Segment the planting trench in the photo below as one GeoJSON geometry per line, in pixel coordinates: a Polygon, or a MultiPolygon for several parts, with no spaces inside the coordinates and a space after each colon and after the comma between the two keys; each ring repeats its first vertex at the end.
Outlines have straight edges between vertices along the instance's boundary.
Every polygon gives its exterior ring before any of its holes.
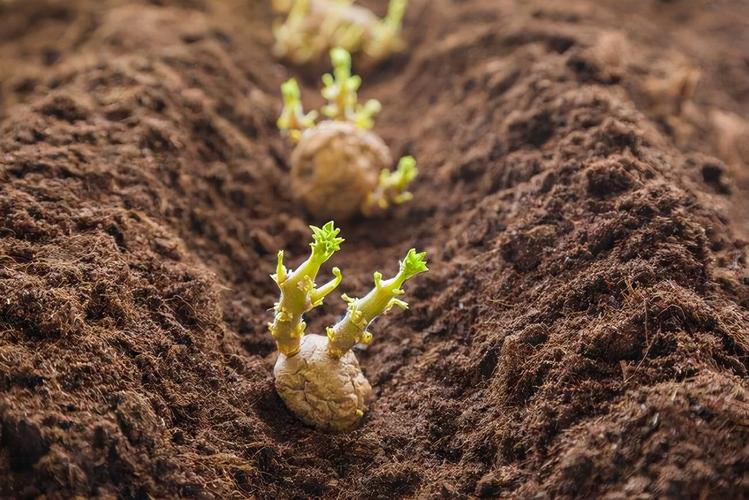
{"type": "MultiPolygon", "coordinates": [[[[421,171],[412,202],[385,216],[342,224],[343,250],[333,258],[344,274],[343,292],[360,296],[371,284],[372,271],[393,272],[407,247],[428,250],[431,271],[406,286],[411,310],[382,317],[373,328],[374,343],[358,356],[378,398],[359,430],[346,434],[325,434],[306,427],[287,412],[272,386],[274,345],[265,328],[277,291],[270,278],[278,248],[299,263],[307,249],[309,219],[288,192],[288,146],[274,126],[280,107],[278,85],[292,71],[270,58],[270,13],[265,4],[241,1],[63,2],[46,0],[0,4],[0,496],[243,497],[354,497],[569,496],[744,496],[749,494],[749,384],[749,277],[746,267],[748,160],[743,143],[749,128],[739,116],[749,110],[746,56],[740,49],[749,10],[736,1],[703,13],[701,2],[645,2],[627,13],[615,2],[566,2],[564,8],[546,2],[413,0],[405,22],[409,51],[364,74],[363,96],[380,98],[384,108],[375,128],[397,155],[415,154],[421,171]],[[692,92],[691,70],[703,67],[702,85],[692,92]]],[[[319,331],[344,311],[344,303],[333,296],[310,316],[308,332],[319,331]]],[[[308,106],[319,103],[316,80],[308,78],[303,97],[308,106]]]]}

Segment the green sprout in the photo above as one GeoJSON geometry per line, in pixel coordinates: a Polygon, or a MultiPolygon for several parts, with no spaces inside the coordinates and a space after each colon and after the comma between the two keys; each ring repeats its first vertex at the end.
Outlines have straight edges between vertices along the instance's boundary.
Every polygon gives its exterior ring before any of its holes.
{"type": "Polygon", "coordinates": [[[282,56],[293,54],[295,59],[300,62],[308,61],[321,51],[319,47],[321,40],[318,33],[309,29],[310,0],[292,0],[288,2],[280,2],[275,5],[278,10],[285,9],[288,13],[286,20],[281,23],[274,23],[272,30],[276,42],[273,49],[276,54],[282,56]]]}
{"type": "MultiPolygon", "coordinates": [[[[322,107],[322,111],[325,116],[333,120],[348,121],[363,129],[371,129],[374,124],[374,118],[381,109],[381,103],[375,99],[370,99],[363,105],[359,104],[357,92],[362,83],[361,76],[351,74],[351,54],[339,46],[330,51],[333,73],[325,73],[322,78],[324,86],[321,91],[322,96],[328,100],[328,104],[322,107]]],[[[318,115],[317,110],[304,114],[299,86],[296,79],[292,78],[281,84],[281,90],[283,101],[283,110],[277,121],[278,128],[289,135],[293,140],[298,141],[303,131],[314,126],[318,115]]]]}
{"type": "Polygon", "coordinates": [[[403,46],[403,42],[400,36],[402,25],[402,21],[408,4],[408,0],[391,0],[388,7],[387,15],[375,25],[371,39],[364,49],[367,54],[375,59],[379,59],[384,57],[391,52],[396,52],[402,50],[403,46]]]}
{"type": "Polygon", "coordinates": [[[395,171],[391,171],[387,169],[383,169],[380,173],[378,186],[370,195],[365,206],[365,212],[369,212],[375,206],[383,210],[388,208],[391,203],[396,204],[401,204],[413,199],[413,194],[407,190],[408,186],[418,176],[418,171],[414,157],[409,155],[401,158],[395,171]]]}
{"type": "Polygon", "coordinates": [[[302,420],[321,429],[341,431],[353,428],[360,420],[372,395],[371,386],[362,372],[352,348],[358,343],[367,344],[373,340],[368,328],[373,320],[394,307],[407,310],[408,305],[402,298],[406,281],[427,270],[426,253],[419,253],[411,248],[400,263],[399,272],[393,277],[384,281],[381,273],[374,272],[374,288],[362,298],[357,299],[341,296],[348,304],[346,315],[334,326],[326,328],[327,335],[305,334],[304,313],[321,304],[325,296],[334,290],[341,281],[341,274],[337,267],[333,269],[334,279],[319,288],[315,288],[314,281],[321,265],[339,250],[343,239],[338,237],[339,231],[331,221],[320,228],[312,226],[313,238],[310,257],[291,273],[283,265],[283,252],[279,252],[276,272],[272,277],[281,290],[281,297],[275,306],[275,317],[270,329],[280,352],[274,368],[275,386],[286,406],[302,420]]]}
{"type": "Polygon", "coordinates": [[[333,74],[327,73],[323,75],[322,79],[324,86],[321,92],[323,97],[328,100],[328,104],[322,108],[323,114],[333,120],[349,120],[361,128],[370,129],[374,124],[374,116],[382,109],[379,101],[372,99],[363,106],[358,103],[357,92],[361,85],[362,81],[360,76],[351,74],[351,55],[347,50],[341,47],[337,47],[330,50],[330,56],[333,67],[333,74]]]}
{"type": "Polygon", "coordinates": [[[290,272],[283,264],[284,251],[278,251],[276,273],[271,276],[281,290],[281,297],[274,307],[275,314],[273,322],[269,326],[270,331],[277,344],[278,350],[289,357],[299,351],[300,340],[307,326],[302,319],[303,314],[322,304],[324,298],[340,284],[343,276],[337,267],[332,270],[334,278],[320,287],[315,288],[315,279],[321,266],[340,248],[343,238],[336,237],[340,231],[331,220],[321,228],[310,226],[313,233],[313,241],[310,245],[312,254],[295,270],[290,272]]]}
{"type": "Polygon", "coordinates": [[[353,117],[353,121],[356,126],[362,129],[371,129],[374,125],[374,118],[381,110],[381,103],[375,99],[369,99],[363,106],[359,106],[353,117]]]}
{"type": "Polygon", "coordinates": [[[428,271],[425,252],[417,253],[415,249],[410,249],[404,259],[400,263],[400,271],[392,278],[383,282],[381,273],[377,272],[373,273],[374,287],[364,298],[354,299],[343,294],[343,298],[348,304],[347,312],[342,320],[332,327],[327,328],[327,335],[329,342],[328,352],[334,357],[339,358],[357,343],[368,344],[372,341],[372,334],[366,330],[370,323],[378,316],[396,306],[404,310],[408,308],[408,304],[397,297],[405,293],[401,287],[407,280],[420,273],[428,271]]]}
{"type": "Polygon", "coordinates": [[[302,106],[300,89],[296,80],[292,78],[282,84],[281,89],[283,101],[283,109],[281,114],[277,121],[277,125],[280,130],[286,132],[293,140],[298,141],[303,131],[314,126],[317,115],[316,110],[305,114],[302,106]]]}

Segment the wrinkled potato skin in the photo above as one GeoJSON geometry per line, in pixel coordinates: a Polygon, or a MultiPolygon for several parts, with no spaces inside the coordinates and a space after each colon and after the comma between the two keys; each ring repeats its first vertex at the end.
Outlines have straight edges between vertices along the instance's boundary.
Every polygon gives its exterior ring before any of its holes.
{"type": "Polygon", "coordinates": [[[381,170],[390,167],[392,161],[390,153],[384,142],[372,132],[363,130],[348,122],[338,121],[325,121],[312,128],[305,131],[291,156],[291,185],[294,195],[304,206],[310,214],[321,220],[347,220],[360,213],[368,195],[376,188],[381,170]]]}
{"type": "Polygon", "coordinates": [[[327,349],[328,341],[327,337],[318,335],[305,335],[302,339],[300,352],[290,358],[280,353],[274,368],[275,385],[278,393],[288,408],[304,422],[320,429],[331,431],[346,431],[355,427],[361,419],[372,396],[372,388],[362,372],[357,359],[353,352],[349,351],[339,359],[330,358],[327,349]]]}

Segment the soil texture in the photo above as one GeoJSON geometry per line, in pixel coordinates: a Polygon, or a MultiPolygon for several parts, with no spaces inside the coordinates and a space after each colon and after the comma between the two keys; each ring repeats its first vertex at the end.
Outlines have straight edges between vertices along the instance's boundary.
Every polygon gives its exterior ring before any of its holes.
{"type": "MultiPolygon", "coordinates": [[[[287,411],[273,387],[274,345],[266,327],[277,291],[270,277],[280,248],[293,266],[305,257],[311,219],[292,198],[289,187],[290,145],[274,127],[280,109],[279,84],[298,71],[271,58],[273,12],[265,2],[245,0],[6,0],[0,3],[0,497],[26,498],[303,498],[547,498],[749,498],[749,195],[749,4],[739,0],[615,1],[411,0],[404,27],[408,50],[376,67],[363,68],[363,98],[378,97],[384,106],[375,128],[397,157],[413,153],[420,167],[412,201],[385,215],[343,223],[344,245],[333,261],[345,274],[341,291],[358,297],[370,287],[373,270],[389,275],[410,246],[428,251],[431,271],[406,286],[411,309],[378,319],[371,347],[357,354],[377,398],[359,430],[331,435],[305,426],[287,411]]],[[[336,293],[309,316],[308,332],[319,332],[345,310],[336,293]]],[[[308,108],[319,103],[319,78],[306,77],[303,93],[308,108]]],[[[382,15],[384,2],[364,3],[382,15]]]]}

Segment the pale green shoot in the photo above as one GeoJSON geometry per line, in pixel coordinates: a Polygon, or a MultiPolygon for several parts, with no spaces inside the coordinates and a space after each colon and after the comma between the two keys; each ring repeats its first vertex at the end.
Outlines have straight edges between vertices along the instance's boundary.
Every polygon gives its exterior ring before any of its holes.
{"type": "Polygon", "coordinates": [[[277,125],[280,130],[286,132],[294,141],[298,141],[303,131],[314,126],[317,115],[316,110],[305,114],[302,106],[300,89],[296,80],[292,78],[281,85],[283,101],[283,109],[281,114],[277,121],[277,125]]]}
{"type": "Polygon", "coordinates": [[[278,23],[274,23],[272,30],[276,41],[273,49],[277,55],[286,56],[292,54],[298,59],[306,60],[314,55],[314,35],[308,32],[305,28],[307,24],[307,20],[310,10],[309,0],[290,0],[288,1],[279,1],[273,6],[279,9],[287,9],[288,15],[285,21],[278,23]]]}
{"type": "Polygon", "coordinates": [[[327,73],[323,75],[322,79],[324,87],[321,91],[323,97],[328,100],[328,104],[323,107],[323,114],[332,119],[345,120],[353,114],[357,101],[357,92],[361,84],[361,78],[357,75],[351,75],[351,57],[349,52],[339,46],[330,51],[331,62],[333,66],[333,74],[327,73]]]}
{"type": "Polygon", "coordinates": [[[357,93],[361,85],[362,81],[360,77],[351,73],[351,55],[347,50],[341,47],[336,47],[330,51],[331,62],[333,67],[333,74],[327,73],[323,75],[322,79],[324,87],[321,91],[322,95],[329,102],[322,109],[324,115],[335,120],[347,120],[362,128],[368,129],[374,125],[374,118],[381,108],[380,103],[374,99],[370,100],[363,106],[358,103],[358,97],[357,93]]]}
{"type": "Polygon", "coordinates": [[[374,272],[374,288],[365,296],[357,299],[343,296],[344,300],[348,303],[347,313],[342,320],[332,327],[327,328],[327,334],[329,342],[328,349],[330,355],[338,359],[357,343],[367,344],[371,342],[373,336],[366,330],[370,323],[378,316],[396,306],[402,309],[407,309],[408,304],[397,297],[405,293],[402,287],[407,280],[420,273],[427,271],[426,252],[418,253],[414,249],[410,249],[400,265],[399,271],[393,278],[383,281],[381,272],[374,272]]]}
{"type": "Polygon", "coordinates": [[[281,297],[274,307],[275,317],[269,328],[280,352],[291,357],[299,351],[301,338],[304,334],[306,325],[302,318],[303,314],[322,304],[325,297],[337,287],[343,278],[339,268],[332,269],[334,278],[316,289],[315,280],[321,266],[338,250],[344,239],[337,236],[340,231],[331,220],[321,228],[310,226],[313,234],[313,241],[310,245],[312,254],[292,272],[283,265],[283,251],[278,252],[276,273],[271,276],[281,290],[281,297]]]}
{"type": "Polygon", "coordinates": [[[387,209],[392,203],[397,205],[409,201],[413,198],[413,194],[407,190],[408,186],[418,176],[418,171],[414,157],[409,155],[401,158],[395,171],[385,170],[381,171],[377,188],[371,193],[365,205],[365,212],[370,211],[375,206],[381,209],[387,209]]]}
{"type": "Polygon", "coordinates": [[[370,99],[363,106],[359,106],[353,118],[354,124],[358,127],[364,129],[371,129],[374,125],[374,117],[380,112],[382,107],[380,102],[375,99],[370,99]]]}
{"type": "Polygon", "coordinates": [[[372,38],[365,47],[367,54],[376,59],[384,57],[390,53],[402,50],[403,46],[403,42],[400,36],[403,18],[408,4],[408,0],[391,0],[388,7],[387,15],[374,26],[372,38]]]}

